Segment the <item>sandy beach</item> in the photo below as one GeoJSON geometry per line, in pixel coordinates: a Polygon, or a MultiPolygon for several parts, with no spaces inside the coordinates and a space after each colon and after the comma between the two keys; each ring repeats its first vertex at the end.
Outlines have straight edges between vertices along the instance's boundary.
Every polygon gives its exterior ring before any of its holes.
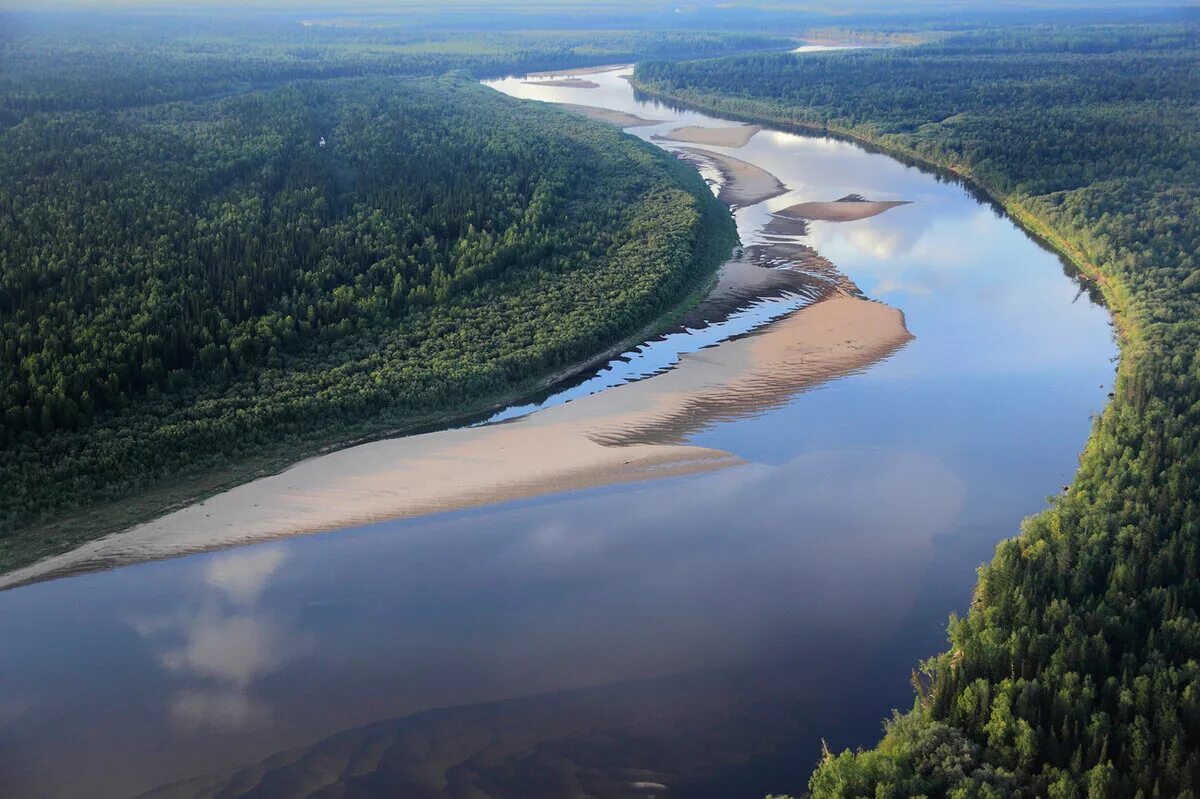
{"type": "Polygon", "coordinates": [[[524,81],[528,85],[533,85],[572,88],[582,88],[587,89],[598,88],[599,84],[592,81],[580,78],[565,78],[561,79],[537,80],[524,81]]]}
{"type": "Polygon", "coordinates": [[[676,129],[665,135],[652,137],[660,140],[736,148],[742,147],[756,134],[763,129],[759,125],[741,125],[730,127],[715,127],[687,126],[676,129]]]}
{"type": "Polygon", "coordinates": [[[645,126],[660,124],[661,120],[646,119],[632,114],[605,108],[569,103],[552,103],[557,106],[573,112],[578,113],[593,119],[616,125],[623,128],[645,126]]]}
{"type": "Polygon", "coordinates": [[[756,334],[686,355],[673,370],[508,422],[482,427],[462,428],[364,444],[304,461],[281,473],[248,483],[189,507],[0,577],[0,589],[41,579],[266,540],[590,487],[701,473],[737,465],[743,461],[727,452],[685,444],[688,437],[719,419],[756,414],[785,402],[793,394],[823,381],[857,371],[892,353],[911,339],[900,310],[838,293],[771,325],[756,334]]]}
{"type": "Polygon", "coordinates": [[[756,204],[785,193],[787,189],[776,177],[760,167],[730,156],[700,148],[682,147],[672,151],[680,155],[684,160],[706,162],[712,165],[722,174],[722,185],[717,197],[730,206],[743,207],[756,204]]]}

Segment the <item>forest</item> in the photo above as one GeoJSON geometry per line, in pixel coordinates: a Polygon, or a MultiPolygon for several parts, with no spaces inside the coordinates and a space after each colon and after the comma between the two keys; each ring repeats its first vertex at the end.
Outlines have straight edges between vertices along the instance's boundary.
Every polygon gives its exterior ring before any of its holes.
{"type": "Polygon", "coordinates": [[[812,797],[1189,797],[1200,783],[1200,267],[1200,39],[1193,25],[1003,29],[948,35],[924,46],[799,57],[767,54],[685,63],[639,63],[636,84],[653,95],[733,116],[854,138],[962,175],[1004,205],[1016,219],[1054,244],[1104,293],[1119,331],[1123,356],[1111,405],[1096,421],[1075,482],[982,566],[968,614],[949,622],[949,649],[913,671],[914,707],[886,723],[884,739],[872,751],[826,753],[810,783],[812,797]]]}
{"type": "Polygon", "coordinates": [[[752,50],[787,49],[791,39],[754,33],[728,34],[697,31],[656,32],[634,31],[543,31],[449,32],[383,24],[364,26],[327,25],[299,26],[294,19],[213,15],[165,21],[157,16],[52,16],[0,13],[0,129],[34,112],[113,110],[172,101],[212,99],[292,81],[369,76],[429,76],[462,69],[479,78],[599,64],[627,63],[644,58],[702,58],[752,50]]]}
{"type": "MultiPolygon", "coordinates": [[[[273,467],[318,448],[417,424],[496,401],[598,354],[671,310],[706,280],[737,240],[731,218],[692,169],[617,130],[552,107],[513,100],[479,85],[468,72],[405,78],[375,66],[325,72],[293,68],[304,55],[234,59],[231,45],[215,47],[228,64],[253,63],[251,70],[233,76],[188,45],[131,52],[88,45],[62,59],[79,83],[49,80],[41,67],[47,40],[7,49],[1,102],[9,124],[0,137],[0,566],[7,568],[65,547],[220,482],[245,478],[274,456],[273,467]],[[166,485],[181,488],[130,504],[127,499],[166,485]],[[87,507],[82,523],[71,524],[73,510],[87,507]]],[[[440,54],[412,70],[439,73],[451,63],[440,54]]]]}

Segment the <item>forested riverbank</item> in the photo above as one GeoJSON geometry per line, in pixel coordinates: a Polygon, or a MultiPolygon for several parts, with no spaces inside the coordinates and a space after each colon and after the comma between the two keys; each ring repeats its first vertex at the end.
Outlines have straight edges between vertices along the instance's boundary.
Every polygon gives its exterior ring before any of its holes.
{"type": "Polygon", "coordinates": [[[810,56],[760,55],[678,64],[640,63],[634,82],[655,96],[740,118],[851,136],[966,176],[1093,277],[1107,299],[1121,330],[1122,360],[1111,404],[1096,424],[1074,484],[982,567],[969,615],[950,624],[950,650],[914,669],[915,707],[891,722],[880,746],[866,753],[827,754],[810,783],[813,797],[903,795],[1092,797],[1185,794],[1200,783],[1200,462],[1200,365],[1197,361],[1200,275],[1194,256],[1200,243],[1200,127],[1197,32],[1191,25],[1014,30],[959,34],[916,48],[810,56]]]}
{"type": "MultiPolygon", "coordinates": [[[[513,101],[476,84],[472,77],[350,77],[279,67],[305,57],[266,52],[258,59],[235,58],[229,45],[217,46],[237,78],[196,68],[196,46],[130,54],[122,47],[62,51],[75,80],[41,80],[38,57],[10,38],[2,101],[7,128],[0,137],[0,395],[3,399],[0,464],[0,569],[13,567],[327,447],[491,405],[595,356],[669,312],[707,280],[737,239],[731,219],[691,168],[617,131],[557,109],[513,101]]],[[[442,53],[421,63],[424,72],[439,72],[456,58],[442,53]]],[[[549,68],[562,58],[545,52],[521,55],[549,68]]],[[[369,63],[348,73],[378,71],[369,63]]]]}

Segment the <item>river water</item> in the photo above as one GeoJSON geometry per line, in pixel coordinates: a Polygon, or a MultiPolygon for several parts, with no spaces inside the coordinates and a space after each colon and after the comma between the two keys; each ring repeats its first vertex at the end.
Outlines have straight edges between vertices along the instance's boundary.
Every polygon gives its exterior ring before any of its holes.
{"type": "MultiPolygon", "coordinates": [[[[498,419],[550,413],[638,377],[650,386],[681,361],[719,357],[729,340],[812,314],[836,292],[900,309],[909,337],[819,381],[776,376],[768,399],[721,404],[671,429],[681,443],[731,453],[738,461],[707,472],[571,490],[37,582],[0,593],[0,796],[306,796],[315,793],[420,797],[751,797],[802,790],[824,739],[834,748],[871,744],[891,708],[911,705],[910,668],[943,647],[947,615],[966,608],[977,565],[1072,476],[1094,412],[1102,409],[1113,378],[1115,350],[1107,318],[1051,254],[958,184],[848,143],[763,129],[742,146],[692,145],[757,166],[781,180],[787,193],[735,211],[748,263],[772,265],[792,283],[698,318],[549,396],[501,413],[498,419]],[[781,222],[771,212],[850,196],[908,203],[856,221],[781,222]]],[[[727,127],[735,124],[637,99],[619,70],[581,76],[594,88],[509,79],[490,84],[514,96],[617,110],[659,123],[628,129],[650,142],[682,126],[727,127]]],[[[719,170],[709,162],[702,173],[719,183],[719,170]]]]}

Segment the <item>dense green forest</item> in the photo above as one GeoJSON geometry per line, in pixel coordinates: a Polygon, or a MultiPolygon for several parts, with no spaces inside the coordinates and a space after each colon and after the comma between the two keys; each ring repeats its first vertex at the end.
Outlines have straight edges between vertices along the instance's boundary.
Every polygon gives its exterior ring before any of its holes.
{"type": "MultiPolygon", "coordinates": [[[[68,512],[276,453],[279,463],[319,447],[493,401],[604,350],[672,308],[710,274],[736,241],[732,220],[692,169],[620,131],[555,108],[505,98],[463,73],[421,78],[381,76],[300,79],[271,56],[227,60],[254,67],[237,85],[269,83],[262,89],[226,93],[227,75],[216,68],[214,83],[189,95],[220,88],[215,99],[145,103],[212,74],[179,54],[192,46],[136,59],[115,54],[110,69],[92,46],[81,50],[78,88],[35,78],[39,61],[9,50],[3,105],[16,121],[0,134],[0,563],[10,567],[103,531],[103,515],[76,525],[60,523],[68,512]],[[112,83],[106,96],[89,91],[104,78],[112,83]]],[[[161,510],[161,497],[133,507],[138,514],[161,510]]],[[[447,64],[439,54],[425,68],[437,72],[447,64]]]]}
{"type": "Polygon", "coordinates": [[[826,755],[809,785],[813,797],[1193,796],[1200,779],[1200,265],[1200,47],[1195,26],[1144,26],[990,31],[957,35],[920,47],[811,56],[759,55],[680,64],[641,63],[636,75],[639,86],[661,96],[740,117],[839,132],[967,175],[1034,230],[1049,238],[1100,284],[1121,329],[1123,358],[1111,406],[1097,421],[1074,484],[984,565],[967,617],[950,621],[950,649],[913,673],[916,706],[888,724],[885,738],[875,750],[826,755]]]}
{"type": "Polygon", "coordinates": [[[425,76],[466,69],[478,78],[588,65],[631,62],[643,58],[702,58],[748,50],[781,49],[793,44],[791,39],[757,34],[720,34],[703,32],[579,31],[521,31],[453,33],[386,26],[300,25],[295,18],[262,17],[170,20],[134,15],[67,17],[0,13],[0,127],[20,120],[27,113],[81,110],[112,110],[184,99],[209,99],[301,79],[326,79],[374,75],[425,76]]]}

